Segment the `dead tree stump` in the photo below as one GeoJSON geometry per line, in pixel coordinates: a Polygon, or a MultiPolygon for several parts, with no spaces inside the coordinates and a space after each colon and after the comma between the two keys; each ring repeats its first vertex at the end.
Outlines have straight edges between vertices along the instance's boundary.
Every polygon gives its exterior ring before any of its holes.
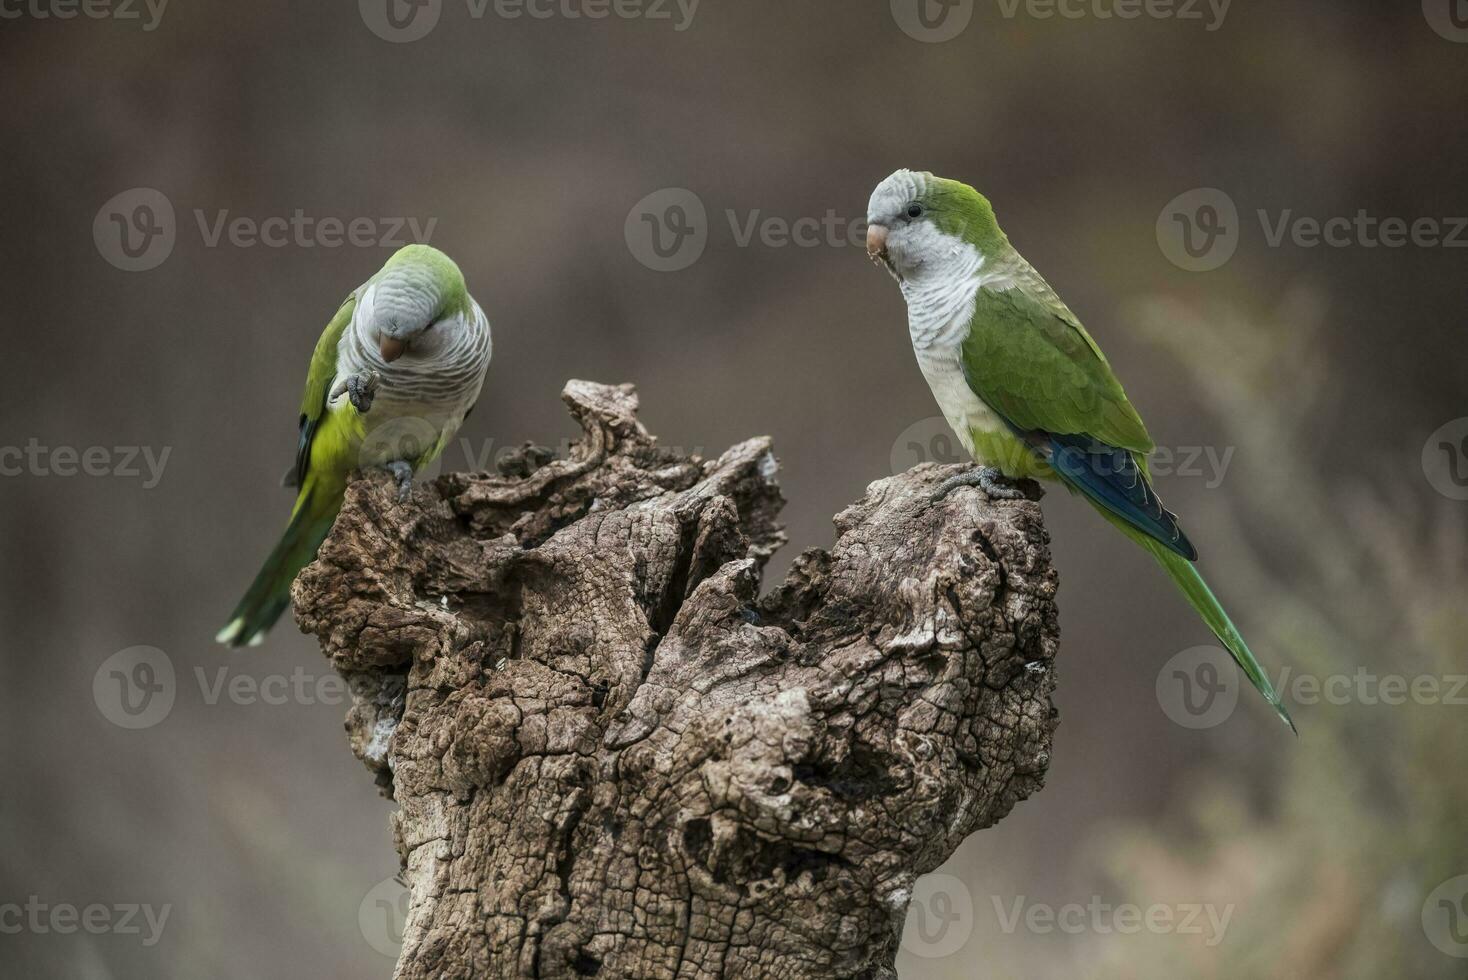
{"type": "Polygon", "coordinates": [[[497,475],[445,474],[400,505],[386,476],[354,482],[329,540],[295,586],[296,617],[349,681],[355,699],[346,722],[352,748],[400,807],[391,820],[411,903],[397,979],[466,977],[890,977],[913,881],[946,860],[966,836],[995,822],[1043,783],[1054,726],[1055,576],[1037,503],[993,500],[970,488],[934,502],[933,489],[957,468],[926,465],[877,483],[837,517],[835,547],[801,554],[783,585],[761,599],[760,569],[784,538],[776,517],[782,501],[769,439],[750,439],[710,461],[661,450],[637,419],[634,389],[571,381],[562,396],[585,432],[564,461],[528,447],[497,475]]]}

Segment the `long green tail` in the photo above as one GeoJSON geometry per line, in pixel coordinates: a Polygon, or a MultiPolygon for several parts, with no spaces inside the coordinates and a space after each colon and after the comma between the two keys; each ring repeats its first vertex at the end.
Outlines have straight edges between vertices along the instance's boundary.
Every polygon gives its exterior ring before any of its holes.
{"type": "Polygon", "coordinates": [[[1295,724],[1263,669],[1193,563],[1104,509],[1097,505],[1098,511],[1130,538],[1147,550],[1164,570],[1220,641],[1255,688],[1274,708],[1282,720],[1298,735],[1295,724]]]}
{"type": "Polygon", "coordinates": [[[234,647],[259,645],[290,603],[290,590],[297,573],[312,561],[332,526],[342,504],[342,488],[326,486],[320,480],[308,478],[307,485],[301,490],[288,527],[230,617],[229,622],[215,637],[218,642],[234,647]]]}

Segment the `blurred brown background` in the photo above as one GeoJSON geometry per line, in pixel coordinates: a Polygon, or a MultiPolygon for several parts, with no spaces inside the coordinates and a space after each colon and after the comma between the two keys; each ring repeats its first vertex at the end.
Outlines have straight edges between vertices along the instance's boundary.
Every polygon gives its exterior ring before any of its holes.
{"type": "Polygon", "coordinates": [[[1307,216],[1439,221],[1467,214],[1468,4],[1255,3],[1109,18],[1126,0],[1085,0],[1050,18],[1045,6],[962,0],[917,19],[916,2],[703,3],[594,20],[595,0],[536,1],[544,19],[456,0],[394,7],[404,37],[439,19],[420,39],[396,42],[382,0],[317,4],[207,0],[61,19],[66,0],[0,7],[0,194],[4,343],[0,412],[0,454],[3,787],[0,791],[0,975],[80,978],[388,977],[397,908],[388,809],[341,737],[342,698],[315,646],[285,621],[262,650],[229,655],[210,640],[284,523],[298,392],[317,333],[342,296],[388,258],[393,218],[414,217],[460,264],[495,326],[495,358],[484,397],[445,467],[530,439],[554,445],[574,432],[556,396],[567,377],[637,383],[647,424],[666,444],[715,452],[755,433],[776,438],[791,545],[769,570],[774,582],[798,549],[830,543],[830,517],[877,479],[943,449],[936,409],[911,357],[899,292],[846,238],[876,182],[901,165],[968,179],[991,197],[1009,233],[1099,338],[1160,445],[1203,454],[1158,482],[1201,548],[1214,585],[1273,674],[1438,680],[1396,705],[1355,680],[1331,698],[1294,697],[1302,738],[1292,740],[1248,690],[1222,722],[1193,730],[1169,719],[1166,662],[1210,638],[1159,574],[1084,507],[1053,491],[1044,504],[1061,578],[1060,728],[1048,786],[920,886],[899,965],[905,977],[1458,977],[1468,952],[1465,691],[1449,696],[1464,665],[1463,483],[1453,457],[1468,429],[1462,334],[1468,251],[1423,241],[1387,248],[1354,226],[1338,246],[1269,241],[1275,222],[1307,216]],[[659,273],[638,260],[639,202],[665,188],[689,189],[706,210],[707,249],[686,270],[659,273]],[[1221,189],[1239,217],[1217,211],[1232,258],[1208,273],[1185,270],[1157,226],[1180,228],[1168,205],[1198,187],[1221,189]],[[221,212],[256,223],[304,217],[368,220],[368,244],[327,247],[321,234],[288,232],[278,246],[212,234],[221,212]],[[137,645],[159,650],[173,670],[172,709],[122,710],[119,679],[165,681],[108,658],[137,645]],[[745,226],[831,215],[841,232],[800,246],[745,226]],[[106,449],[71,477],[64,450],[106,449]],[[66,917],[97,903],[91,930],[66,917]],[[1124,904],[1155,915],[1135,929],[1124,904]]]}

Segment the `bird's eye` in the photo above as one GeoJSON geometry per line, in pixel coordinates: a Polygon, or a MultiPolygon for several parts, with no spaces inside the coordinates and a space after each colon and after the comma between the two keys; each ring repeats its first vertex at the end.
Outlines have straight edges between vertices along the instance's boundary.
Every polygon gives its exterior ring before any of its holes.
{"type": "Polygon", "coordinates": [[[906,213],[908,218],[916,220],[920,218],[924,215],[925,211],[922,205],[918,203],[913,203],[908,206],[906,213]]]}

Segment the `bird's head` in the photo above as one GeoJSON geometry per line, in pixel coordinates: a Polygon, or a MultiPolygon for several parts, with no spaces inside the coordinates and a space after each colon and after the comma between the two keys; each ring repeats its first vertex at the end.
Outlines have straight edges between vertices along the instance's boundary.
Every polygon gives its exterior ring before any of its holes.
{"type": "Polygon", "coordinates": [[[462,311],[467,301],[467,292],[463,276],[456,264],[444,252],[427,245],[413,244],[401,248],[369,282],[359,298],[358,317],[363,338],[376,345],[384,362],[391,362],[426,343],[432,328],[439,320],[462,311]]]}
{"type": "Polygon", "coordinates": [[[898,281],[906,281],[942,264],[939,260],[965,246],[974,246],[988,257],[1007,244],[988,199],[972,188],[961,182],[903,169],[889,176],[873,191],[868,208],[867,251],[872,260],[885,265],[898,281]]]}

